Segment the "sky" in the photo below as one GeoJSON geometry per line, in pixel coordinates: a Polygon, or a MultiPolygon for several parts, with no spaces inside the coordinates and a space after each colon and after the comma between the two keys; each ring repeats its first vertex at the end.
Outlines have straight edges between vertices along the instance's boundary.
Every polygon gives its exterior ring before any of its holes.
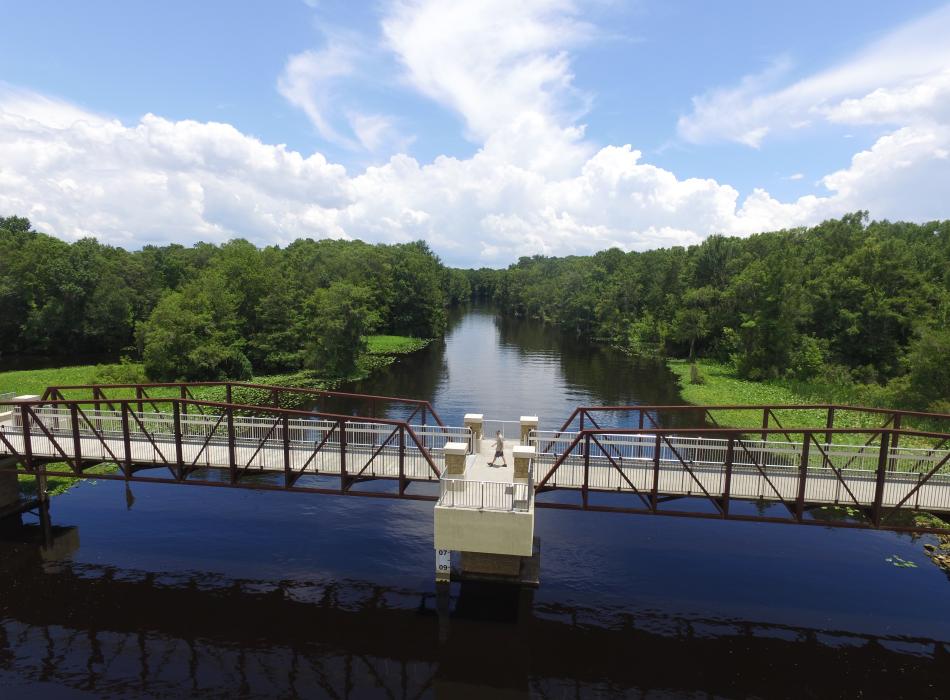
{"type": "Polygon", "coordinates": [[[284,245],[297,238],[349,238],[389,244],[423,239],[449,265],[500,267],[524,255],[586,254],[611,247],[634,250],[699,243],[710,234],[738,235],[808,225],[855,210],[868,210],[872,218],[924,222],[950,215],[950,3],[919,0],[724,2],[661,0],[310,0],[153,2],[0,0],[0,216],[27,216],[35,228],[70,241],[89,236],[122,247],[246,238],[258,245],[284,245]]]}

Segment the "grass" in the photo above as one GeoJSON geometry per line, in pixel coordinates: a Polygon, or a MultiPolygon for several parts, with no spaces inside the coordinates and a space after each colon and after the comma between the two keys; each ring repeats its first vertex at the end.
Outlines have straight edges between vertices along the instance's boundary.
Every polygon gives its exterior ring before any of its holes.
{"type": "Polygon", "coordinates": [[[432,342],[428,339],[422,339],[405,336],[383,335],[366,336],[367,346],[367,352],[372,355],[390,355],[411,353],[422,349],[432,342]]]}
{"type": "MultiPolygon", "coordinates": [[[[696,405],[760,404],[808,404],[837,403],[841,398],[833,395],[830,387],[827,395],[813,393],[807,394],[798,392],[782,380],[753,381],[740,378],[730,366],[710,360],[700,359],[696,363],[702,383],[695,384],[690,382],[690,363],[686,360],[670,359],[667,364],[679,380],[682,398],[687,402],[696,405]]],[[[784,428],[822,428],[826,427],[827,413],[825,409],[777,410],[772,411],[784,428]]],[[[837,409],[834,418],[834,428],[881,428],[888,416],[845,409],[837,409]]],[[[721,426],[741,428],[761,426],[762,410],[719,409],[710,412],[721,426]]],[[[936,425],[905,418],[903,427],[931,431],[950,432],[950,422],[944,425],[936,425]]],[[[841,435],[836,439],[841,442],[864,443],[871,435],[841,435]]],[[[904,446],[929,446],[931,442],[905,439],[901,440],[904,446]]],[[[778,427],[775,423],[770,417],[771,427],[778,427]]],[[[810,385],[812,391],[817,391],[815,385],[810,385]]]]}
{"type": "Polygon", "coordinates": [[[13,392],[19,395],[41,395],[48,386],[57,385],[91,384],[97,371],[97,365],[85,365],[33,370],[21,370],[0,372],[0,393],[13,392]]]}
{"type": "MultiPolygon", "coordinates": [[[[366,336],[367,352],[357,360],[357,368],[347,377],[327,377],[308,370],[281,374],[255,375],[251,382],[276,386],[332,390],[344,383],[364,379],[374,372],[392,364],[399,355],[411,353],[426,347],[432,341],[406,336],[373,335],[366,336]]],[[[90,365],[43,369],[0,372],[0,393],[13,392],[17,395],[42,395],[48,386],[83,385],[98,383],[135,383],[135,379],[126,379],[116,382],[114,376],[144,377],[140,363],[129,363],[121,365],[90,365]]],[[[252,389],[236,388],[232,397],[236,403],[255,404],[270,404],[270,392],[252,389]]],[[[197,400],[224,401],[226,396],[224,387],[194,387],[191,392],[197,400]]],[[[312,404],[312,399],[304,395],[284,395],[280,401],[285,408],[301,408],[312,404]]],[[[172,398],[180,395],[177,387],[149,389],[148,393],[151,398],[172,398]]],[[[109,393],[110,398],[134,398],[134,389],[114,390],[109,393]]],[[[76,393],[75,398],[89,398],[76,393]]],[[[66,392],[67,399],[72,395],[66,392]]]]}

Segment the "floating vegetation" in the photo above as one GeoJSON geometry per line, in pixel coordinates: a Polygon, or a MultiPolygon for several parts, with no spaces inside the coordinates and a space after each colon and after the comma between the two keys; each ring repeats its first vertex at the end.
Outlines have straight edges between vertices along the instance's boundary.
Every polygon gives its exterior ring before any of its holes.
{"type": "Polygon", "coordinates": [[[885,560],[893,565],[893,566],[901,568],[918,568],[917,564],[911,561],[906,560],[901,557],[897,555],[893,555],[890,557],[885,558],[885,560]]]}

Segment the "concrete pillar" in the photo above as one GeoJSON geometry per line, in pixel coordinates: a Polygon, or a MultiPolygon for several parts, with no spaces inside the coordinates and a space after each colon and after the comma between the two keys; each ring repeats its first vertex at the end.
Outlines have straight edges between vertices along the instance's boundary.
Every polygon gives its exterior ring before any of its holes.
{"type": "Polygon", "coordinates": [[[446,549],[436,549],[436,581],[440,583],[448,583],[451,578],[451,551],[446,549]]]}
{"type": "Polygon", "coordinates": [[[445,444],[444,448],[445,462],[446,467],[445,474],[452,476],[460,476],[464,473],[467,453],[468,455],[468,444],[459,442],[450,442],[445,444]]]}
{"type": "Polygon", "coordinates": [[[0,458],[0,512],[19,501],[19,491],[18,480],[16,472],[16,460],[12,458],[0,458]]]}
{"type": "Polygon", "coordinates": [[[529,433],[533,430],[537,429],[539,422],[539,418],[536,416],[520,416],[520,429],[521,439],[520,441],[522,445],[527,445],[529,433]]]}
{"type": "Polygon", "coordinates": [[[470,428],[472,432],[472,436],[477,450],[478,441],[482,439],[483,435],[483,414],[469,413],[464,416],[463,422],[464,426],[470,428]]]}
{"type": "Polygon", "coordinates": [[[462,575],[515,578],[520,575],[522,556],[474,552],[468,552],[462,551],[460,559],[461,571],[462,575]]]}
{"type": "Polygon", "coordinates": [[[513,448],[514,474],[514,480],[527,481],[531,462],[535,456],[535,447],[522,445],[513,448]]]}

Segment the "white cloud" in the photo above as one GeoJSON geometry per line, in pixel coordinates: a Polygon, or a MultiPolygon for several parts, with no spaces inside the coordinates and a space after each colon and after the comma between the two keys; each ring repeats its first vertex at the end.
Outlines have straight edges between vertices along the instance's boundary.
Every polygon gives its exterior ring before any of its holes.
{"type": "Polygon", "coordinates": [[[281,145],[266,145],[226,124],[167,120],[150,114],[129,126],[67,104],[21,93],[0,97],[0,213],[29,216],[38,228],[69,239],[92,234],[110,243],[134,247],[146,243],[218,241],[241,235],[259,244],[285,243],[297,237],[350,237],[388,243],[423,238],[454,264],[505,264],[520,255],[586,253],[612,246],[633,249],[692,244],[715,232],[739,234],[810,223],[859,208],[870,208],[874,216],[917,219],[942,216],[944,182],[950,181],[950,135],[947,128],[908,127],[880,140],[874,147],[855,156],[851,166],[823,179],[831,193],[825,197],[808,196],[782,203],[759,189],[740,203],[736,189],[711,179],[679,179],[671,172],[641,161],[641,154],[629,146],[601,148],[568,175],[554,175],[506,160],[511,143],[491,140],[469,159],[439,157],[427,165],[403,154],[352,176],[317,153],[306,157],[281,145]]]}
{"type": "Polygon", "coordinates": [[[790,68],[787,60],[780,61],[761,74],[745,77],[737,87],[716,90],[693,99],[693,111],[678,121],[680,137],[696,143],[728,139],[757,148],[768,134],[806,127],[819,121],[843,124],[887,124],[899,126],[945,120],[950,111],[950,6],[946,6],[898,29],[838,66],[807,77],[781,88],[776,87],[790,68]]]}
{"type": "MultiPolygon", "coordinates": [[[[339,80],[361,77],[363,55],[353,51],[354,43],[331,37],[324,48],[291,56],[278,85],[286,98],[303,110],[326,139],[358,150],[397,152],[381,163],[351,174],[319,153],[305,156],[282,145],[267,145],[227,124],[172,121],[149,114],[129,124],[29,92],[0,88],[0,214],[28,215],[38,228],[68,239],[93,234],[108,242],[133,247],[149,242],[223,240],[240,235],[259,244],[284,243],[298,237],[352,237],[381,243],[426,239],[450,264],[506,264],[520,255],[588,253],[612,246],[630,250],[697,243],[711,233],[739,234],[809,224],[856,209],[869,209],[872,216],[913,219],[946,216],[943,183],[950,181],[950,133],[932,116],[943,99],[937,72],[922,72],[915,80],[868,83],[855,94],[824,101],[821,117],[849,122],[930,114],[903,126],[821,181],[828,192],[782,203],[760,188],[741,201],[737,189],[709,178],[681,178],[644,160],[632,146],[594,146],[578,121],[587,103],[574,85],[565,48],[585,41],[591,34],[567,0],[531,0],[521,3],[487,0],[482,12],[472,12],[470,3],[402,2],[390,7],[383,24],[386,40],[405,68],[405,83],[459,114],[479,148],[470,158],[440,156],[425,164],[399,151],[405,147],[390,118],[335,101],[339,80]]],[[[735,133],[753,146],[776,128],[802,128],[816,115],[802,106],[812,102],[784,95],[789,114],[778,119],[766,92],[788,69],[779,61],[768,75],[746,81],[730,99],[710,97],[706,107],[729,105],[741,127],[735,133]]],[[[813,85],[847,82],[821,74],[804,93],[825,94],[813,85]]],[[[843,71],[855,79],[858,68],[843,71]]]]}
{"type": "Polygon", "coordinates": [[[309,50],[291,56],[278,80],[278,90],[290,103],[304,111],[321,136],[329,142],[353,149],[357,147],[356,141],[340,133],[333,125],[330,112],[335,97],[333,89],[337,79],[351,75],[355,70],[355,53],[352,48],[334,41],[320,51],[309,50]]]}
{"type": "Polygon", "coordinates": [[[591,151],[580,142],[583,131],[573,124],[588,108],[589,98],[574,86],[567,49],[590,39],[594,29],[577,18],[577,9],[570,0],[486,0],[479,2],[452,0],[409,0],[392,3],[382,22],[384,37],[405,68],[405,80],[418,91],[462,116],[469,139],[479,143],[506,143],[509,160],[535,168],[546,166],[557,168],[572,160],[575,165],[591,151]],[[549,157],[553,152],[560,152],[556,160],[549,157]]]}

